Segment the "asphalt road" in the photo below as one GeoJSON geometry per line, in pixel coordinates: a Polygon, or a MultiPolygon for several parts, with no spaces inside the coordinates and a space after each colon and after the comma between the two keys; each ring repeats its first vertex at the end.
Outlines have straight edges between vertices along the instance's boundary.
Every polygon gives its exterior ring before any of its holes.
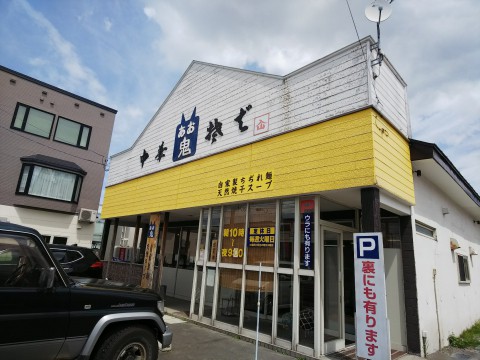
{"type": "MultiPolygon", "coordinates": [[[[164,319],[173,332],[173,343],[170,351],[160,352],[158,360],[255,360],[255,344],[234,337],[169,315],[165,315],[164,319]]],[[[480,360],[480,346],[476,349],[459,349],[447,347],[440,351],[428,355],[428,360],[480,360]]],[[[258,353],[258,360],[288,360],[297,359],[269,349],[259,346],[258,353]]],[[[405,360],[420,360],[421,358],[417,356],[407,354],[400,359],[405,360]]],[[[330,357],[325,357],[322,359],[330,359],[330,357]]]]}
{"type": "MultiPolygon", "coordinates": [[[[255,360],[255,344],[242,340],[233,337],[195,324],[166,315],[164,319],[173,332],[173,341],[171,350],[159,353],[158,360],[229,360],[255,360]]],[[[291,360],[296,358],[285,355],[263,347],[259,346],[258,353],[258,359],[265,360],[291,360]]]]}

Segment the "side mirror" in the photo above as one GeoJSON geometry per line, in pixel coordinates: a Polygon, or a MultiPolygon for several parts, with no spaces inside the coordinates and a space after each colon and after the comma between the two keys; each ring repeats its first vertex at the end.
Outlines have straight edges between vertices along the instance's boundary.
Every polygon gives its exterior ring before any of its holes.
{"type": "Polygon", "coordinates": [[[53,286],[55,278],[55,268],[53,267],[49,267],[51,268],[46,268],[41,270],[40,280],[40,284],[43,288],[48,289],[54,288],[53,287],[53,286]]]}

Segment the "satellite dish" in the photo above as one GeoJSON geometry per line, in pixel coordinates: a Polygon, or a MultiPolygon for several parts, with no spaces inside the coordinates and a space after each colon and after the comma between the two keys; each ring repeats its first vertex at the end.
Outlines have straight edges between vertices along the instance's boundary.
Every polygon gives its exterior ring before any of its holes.
{"type": "Polygon", "coordinates": [[[365,10],[365,15],[367,19],[373,22],[381,22],[389,18],[392,12],[391,6],[389,2],[385,0],[374,0],[365,10]]]}

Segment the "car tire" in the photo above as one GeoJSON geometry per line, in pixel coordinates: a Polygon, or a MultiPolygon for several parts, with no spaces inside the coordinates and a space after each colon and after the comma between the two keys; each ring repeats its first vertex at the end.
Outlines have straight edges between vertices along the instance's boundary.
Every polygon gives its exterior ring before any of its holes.
{"type": "Polygon", "coordinates": [[[93,360],[124,360],[128,359],[157,360],[158,356],[158,343],[156,337],[150,329],[144,326],[130,326],[114,332],[108,335],[99,346],[94,355],[93,360]]]}

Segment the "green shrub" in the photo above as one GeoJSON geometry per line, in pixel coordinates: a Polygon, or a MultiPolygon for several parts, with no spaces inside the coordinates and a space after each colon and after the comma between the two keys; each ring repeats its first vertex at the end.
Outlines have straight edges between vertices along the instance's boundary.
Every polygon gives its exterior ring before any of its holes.
{"type": "Polygon", "coordinates": [[[471,348],[475,347],[480,346],[480,321],[477,321],[472,327],[464,331],[457,337],[452,334],[448,337],[448,339],[450,346],[460,348],[471,348]]]}

